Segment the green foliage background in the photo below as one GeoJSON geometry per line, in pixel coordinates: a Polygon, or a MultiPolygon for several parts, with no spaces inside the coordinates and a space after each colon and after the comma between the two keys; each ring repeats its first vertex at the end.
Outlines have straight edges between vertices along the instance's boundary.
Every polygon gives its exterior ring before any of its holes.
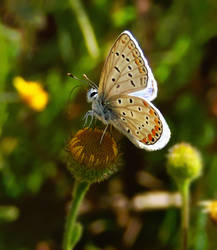
{"type": "Polygon", "coordinates": [[[123,1],[95,0],[82,1],[76,0],[61,1],[55,0],[18,0],[1,0],[0,5],[0,204],[0,249],[14,250],[47,249],[61,249],[61,244],[67,205],[71,198],[73,178],[66,169],[64,148],[70,136],[82,127],[82,117],[90,107],[86,102],[86,86],[67,77],[65,73],[70,72],[80,77],[85,73],[95,82],[99,82],[100,72],[109,49],[118,35],[125,29],[131,30],[139,42],[151,66],[159,87],[158,97],[155,103],[165,116],[171,129],[172,137],[167,147],[158,152],[145,152],[136,148],[126,139],[122,140],[122,148],[125,164],[120,172],[104,183],[93,185],[88,193],[80,218],[84,228],[84,234],[76,249],[146,249],[150,250],[165,249],[179,249],[179,209],[173,209],[150,211],[133,211],[127,206],[120,208],[115,205],[118,198],[130,201],[138,193],[156,190],[155,186],[139,182],[137,176],[144,172],[153,175],[162,184],[157,189],[170,191],[175,190],[174,182],[166,174],[166,155],[170,146],[181,141],[189,142],[201,151],[204,162],[203,176],[193,185],[192,193],[191,250],[217,249],[215,234],[217,229],[197,207],[198,201],[216,198],[217,192],[217,74],[217,2],[213,0],[154,1],[148,0],[123,1]],[[15,76],[21,76],[25,79],[42,82],[50,97],[49,104],[43,112],[38,113],[31,110],[18,100],[12,83],[15,76]],[[134,237],[127,231],[130,227],[130,222],[140,222],[138,232],[134,237]],[[82,87],[74,89],[75,84],[82,87]]]}

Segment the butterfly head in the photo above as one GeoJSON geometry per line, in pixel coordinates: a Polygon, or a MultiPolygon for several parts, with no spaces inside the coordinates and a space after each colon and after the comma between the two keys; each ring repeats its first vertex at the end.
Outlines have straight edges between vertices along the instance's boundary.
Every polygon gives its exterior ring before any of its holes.
{"type": "Polygon", "coordinates": [[[89,102],[89,103],[96,99],[98,95],[98,90],[96,88],[92,88],[88,90],[87,95],[87,102],[89,102]]]}

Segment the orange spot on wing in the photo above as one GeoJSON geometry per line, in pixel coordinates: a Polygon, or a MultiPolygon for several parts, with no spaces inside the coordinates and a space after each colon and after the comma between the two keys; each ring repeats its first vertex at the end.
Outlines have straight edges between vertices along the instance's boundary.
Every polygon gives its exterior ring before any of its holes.
{"type": "Polygon", "coordinates": [[[150,134],[148,134],[148,138],[150,142],[152,139],[152,135],[150,134]]]}
{"type": "Polygon", "coordinates": [[[154,120],[157,125],[159,120],[158,119],[158,118],[155,118],[154,120]]]}
{"type": "Polygon", "coordinates": [[[147,142],[147,140],[148,139],[144,138],[140,141],[146,144],[147,142]]]}
{"type": "Polygon", "coordinates": [[[155,129],[152,129],[152,133],[154,137],[156,134],[156,133],[155,129]]]}
{"type": "Polygon", "coordinates": [[[154,115],[154,113],[153,109],[150,109],[149,112],[150,115],[154,115]]]}
{"type": "Polygon", "coordinates": [[[144,106],[148,107],[148,106],[147,102],[143,101],[144,106]]]}
{"type": "Polygon", "coordinates": [[[133,57],[137,59],[135,59],[136,62],[137,60],[136,64],[141,64],[139,60],[137,58],[138,58],[138,52],[134,50],[132,53],[133,57]]]}
{"type": "MultiPolygon", "coordinates": [[[[139,60],[137,59],[135,59],[135,62],[138,66],[139,64],[139,60]]],[[[136,56],[134,55],[136,54],[132,53],[134,57],[136,56]]]]}
{"type": "Polygon", "coordinates": [[[158,131],[159,129],[159,127],[157,126],[155,126],[155,130],[158,131]]]}
{"type": "Polygon", "coordinates": [[[140,73],[143,73],[144,72],[142,67],[140,67],[139,70],[140,73]]]}

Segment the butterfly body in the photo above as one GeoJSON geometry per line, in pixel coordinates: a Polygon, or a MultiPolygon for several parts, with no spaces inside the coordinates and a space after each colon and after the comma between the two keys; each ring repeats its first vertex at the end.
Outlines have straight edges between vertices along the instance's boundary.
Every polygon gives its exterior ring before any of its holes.
{"type": "Polygon", "coordinates": [[[114,112],[110,107],[109,101],[101,94],[101,95],[96,94],[94,97],[95,97],[92,101],[92,108],[93,114],[96,118],[100,120],[106,125],[110,123],[117,118],[114,112]]]}
{"type": "Polygon", "coordinates": [[[150,102],[157,97],[157,84],[146,59],[136,40],[129,31],[124,31],[115,42],[111,50],[103,68],[98,89],[92,88],[87,92],[87,100],[92,103],[92,110],[88,112],[91,115],[102,121],[106,125],[111,124],[121,132],[128,137],[128,139],[138,147],[148,150],[157,150],[163,148],[169,140],[170,136],[170,130],[160,111],[150,102]]]}

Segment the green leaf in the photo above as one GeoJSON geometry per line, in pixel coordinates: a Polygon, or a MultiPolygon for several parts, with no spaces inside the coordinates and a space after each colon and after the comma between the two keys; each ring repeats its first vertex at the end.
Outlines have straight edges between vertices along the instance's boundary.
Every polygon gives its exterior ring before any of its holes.
{"type": "Polygon", "coordinates": [[[73,234],[71,236],[71,241],[70,239],[71,243],[71,246],[74,247],[80,239],[82,234],[83,228],[82,230],[82,225],[80,223],[76,223],[73,230],[73,234]]]}

